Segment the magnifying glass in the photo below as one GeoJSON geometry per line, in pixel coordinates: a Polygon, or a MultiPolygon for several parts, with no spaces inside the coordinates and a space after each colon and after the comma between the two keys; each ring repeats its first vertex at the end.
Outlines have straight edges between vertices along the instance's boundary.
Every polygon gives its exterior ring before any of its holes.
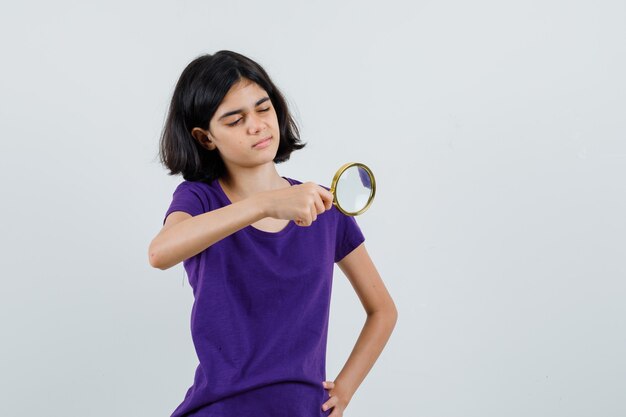
{"type": "Polygon", "coordinates": [[[336,173],[331,184],[330,191],[334,197],[333,204],[343,213],[347,215],[354,216],[361,214],[369,208],[373,201],[376,189],[375,178],[370,168],[363,164],[358,162],[349,162],[340,167],[336,173]]]}

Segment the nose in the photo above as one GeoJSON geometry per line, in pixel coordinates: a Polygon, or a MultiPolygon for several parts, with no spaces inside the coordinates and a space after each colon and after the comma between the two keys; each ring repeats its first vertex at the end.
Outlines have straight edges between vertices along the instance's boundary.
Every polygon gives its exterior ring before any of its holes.
{"type": "Polygon", "coordinates": [[[262,117],[253,113],[252,112],[249,116],[249,130],[250,134],[255,134],[261,131],[265,128],[266,124],[262,117]]]}

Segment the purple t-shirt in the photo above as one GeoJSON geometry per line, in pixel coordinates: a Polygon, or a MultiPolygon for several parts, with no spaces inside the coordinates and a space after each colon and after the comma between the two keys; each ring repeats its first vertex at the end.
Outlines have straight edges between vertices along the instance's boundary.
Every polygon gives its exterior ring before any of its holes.
{"type": "MultiPolygon", "coordinates": [[[[191,313],[191,332],[199,362],[193,382],[181,404],[173,412],[172,417],[313,417],[328,416],[332,410],[323,411],[321,405],[329,399],[328,391],[324,388],[328,323],[334,263],[339,261],[365,240],[355,218],[344,214],[333,205],[331,209],[324,212],[308,227],[297,226],[292,220],[279,232],[266,232],[249,225],[228,236],[183,262],[195,298],[191,313]]],[[[197,181],[184,181],[178,185],[164,219],[173,211],[184,211],[194,216],[232,204],[216,179],[209,183],[197,181]]],[[[293,185],[301,184],[299,180],[283,177],[293,185]]]]}

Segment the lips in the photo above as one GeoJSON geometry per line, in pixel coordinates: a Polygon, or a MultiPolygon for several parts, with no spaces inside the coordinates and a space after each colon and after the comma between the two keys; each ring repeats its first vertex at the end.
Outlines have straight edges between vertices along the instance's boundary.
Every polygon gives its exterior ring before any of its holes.
{"type": "Polygon", "coordinates": [[[255,146],[272,138],[272,136],[270,136],[260,140],[253,145],[254,148],[255,146]]]}

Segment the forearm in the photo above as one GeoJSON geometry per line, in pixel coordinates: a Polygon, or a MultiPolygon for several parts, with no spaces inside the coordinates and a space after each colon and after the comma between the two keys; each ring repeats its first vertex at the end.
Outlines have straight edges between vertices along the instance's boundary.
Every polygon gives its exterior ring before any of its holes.
{"type": "Polygon", "coordinates": [[[155,264],[161,269],[165,270],[201,252],[213,244],[243,228],[265,217],[265,211],[260,199],[256,195],[248,198],[190,218],[165,229],[152,240],[150,247],[150,256],[156,259],[155,264]]]}
{"type": "Polygon", "coordinates": [[[368,315],[362,330],[350,355],[344,366],[334,381],[335,387],[345,399],[347,405],[350,401],[354,394],[379,357],[391,334],[395,326],[397,319],[397,312],[394,310],[383,310],[368,315]]]}

